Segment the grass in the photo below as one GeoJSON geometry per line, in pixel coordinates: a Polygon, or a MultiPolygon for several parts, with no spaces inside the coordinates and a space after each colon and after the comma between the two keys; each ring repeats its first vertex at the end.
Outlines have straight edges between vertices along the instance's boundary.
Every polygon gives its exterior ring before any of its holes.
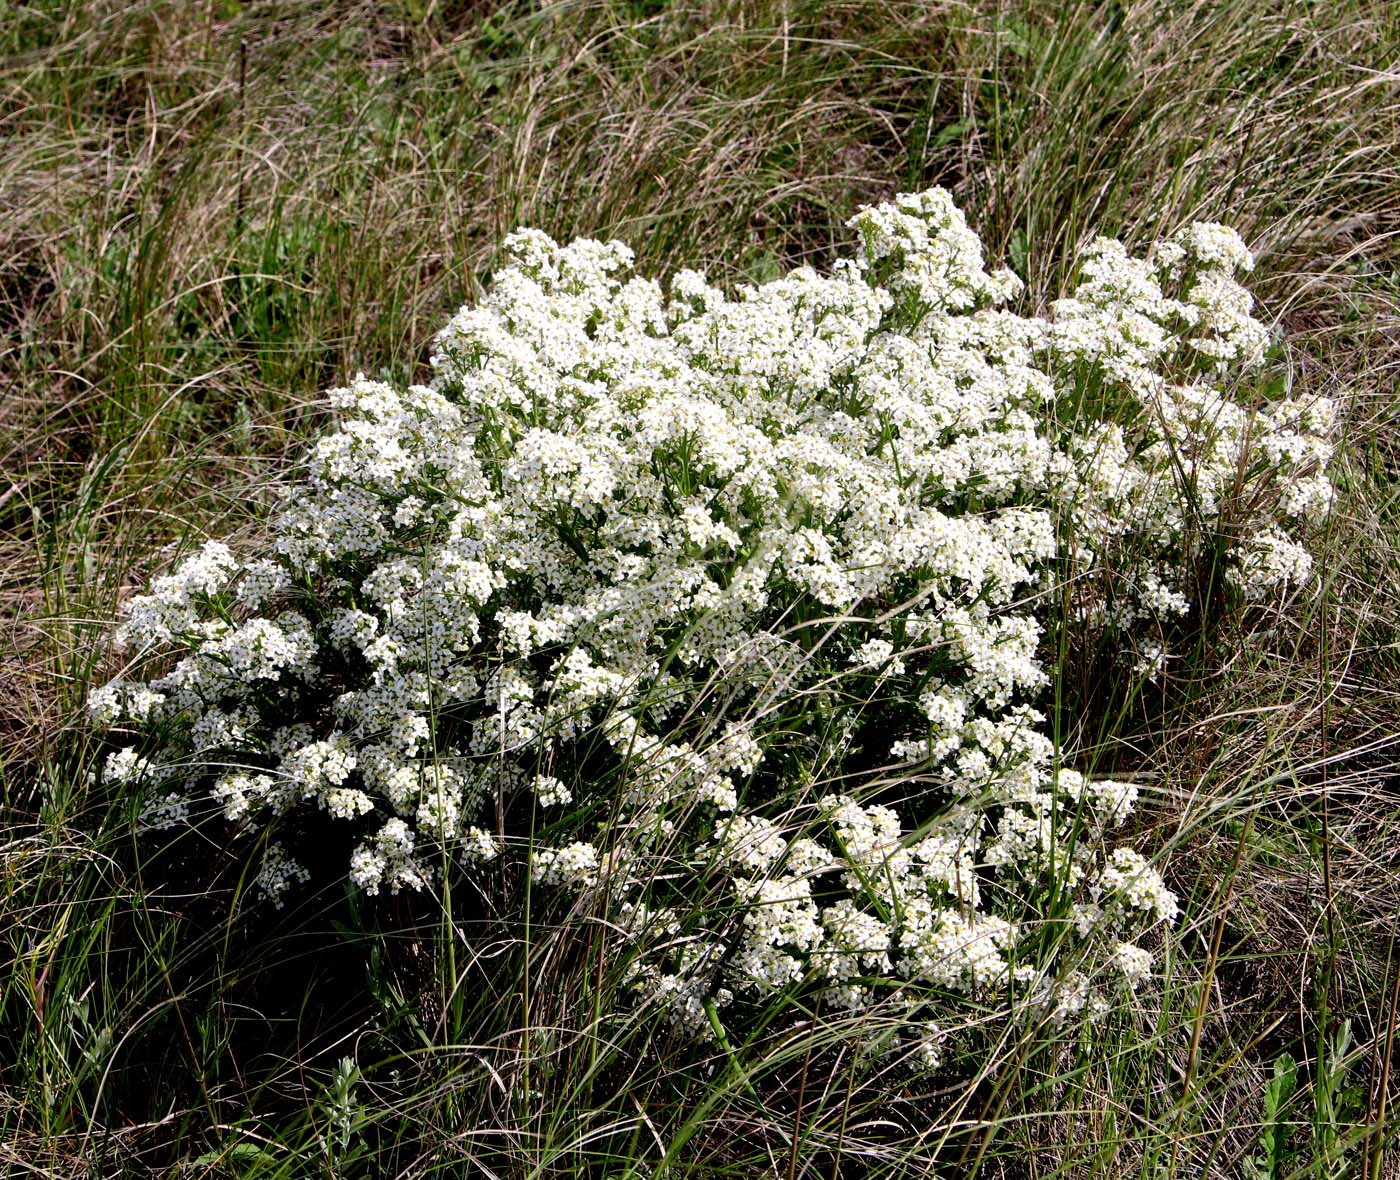
{"type": "Polygon", "coordinates": [[[1400,522],[1396,384],[1400,209],[1400,23],[1388,4],[1281,2],[920,5],[889,0],[525,3],[33,3],[0,8],[0,620],[0,769],[6,818],[0,867],[0,1153],[14,1175],[892,1176],[1393,1178],[1399,829],[1396,772],[1400,522]],[[1276,612],[1213,620],[1151,694],[1106,682],[1100,666],[1068,656],[1059,670],[1066,732],[1104,765],[1133,769],[1152,798],[1144,826],[1184,904],[1153,1002],[1118,1014],[1093,1042],[969,1009],[966,1055],[932,1078],[858,1057],[846,1042],[772,1030],[704,1057],[646,1027],[618,1039],[599,1021],[618,985],[602,973],[598,928],[537,910],[525,932],[509,924],[501,882],[459,889],[449,918],[429,904],[369,911],[338,895],[313,897],[267,926],[247,919],[239,860],[199,830],[157,858],[133,840],[129,802],[88,781],[98,750],[76,719],[86,691],[115,670],[109,626],[119,604],[184,545],[258,529],[271,482],[321,422],[318,391],[358,372],[421,379],[431,333],[489,277],[501,237],[516,225],[628,240],[651,273],[698,266],[730,284],[829,259],[855,206],[935,182],[950,187],[993,252],[1025,272],[1032,307],[1061,294],[1078,249],[1098,232],[1139,244],[1191,218],[1238,226],[1261,259],[1253,288],[1283,336],[1272,387],[1342,399],[1341,499],[1320,545],[1317,591],[1276,612]]]}

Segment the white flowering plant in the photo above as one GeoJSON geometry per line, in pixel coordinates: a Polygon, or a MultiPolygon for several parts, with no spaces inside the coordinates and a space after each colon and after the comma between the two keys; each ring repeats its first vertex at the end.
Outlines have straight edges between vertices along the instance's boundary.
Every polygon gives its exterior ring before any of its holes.
{"type": "Polygon", "coordinates": [[[1076,292],[1043,317],[1016,313],[1017,276],[985,269],[982,246],[947,193],[937,189],[860,211],[855,256],[727,294],[688,270],[661,284],[632,274],[626,246],[518,231],[483,303],[462,309],[437,337],[431,383],[400,389],[361,377],[330,395],[339,422],[312,447],[261,550],[242,556],[213,541],[128,605],[120,639],[170,668],[150,681],[117,680],[91,695],[93,720],[117,730],[104,775],[145,793],[147,823],[171,827],[214,808],[240,832],[275,827],[257,881],[276,905],[308,878],[293,839],[300,819],[320,812],[357,834],[347,880],[366,894],[428,889],[466,866],[508,857],[537,889],[587,900],[613,925],[634,1000],[701,1038],[780,994],[820,991],[838,1009],[898,1003],[916,1030],[945,995],[1019,988],[1053,1021],[1102,1008],[1113,988],[1137,989],[1151,974],[1151,955],[1133,940],[1176,914],[1176,900],[1150,862],[1111,836],[1135,807],[1137,788],[1070,769],[1034,706],[1048,679],[1042,635],[1066,597],[1149,675],[1165,657],[1166,623],[1199,607],[1199,562],[1216,561],[1232,594],[1254,602],[1308,582],[1304,528],[1328,508],[1329,404],[1247,404],[1232,394],[1269,342],[1236,275],[1253,263],[1239,236],[1219,225],[1193,225],[1138,260],[1108,239],[1089,248],[1076,292]],[[1029,948],[1048,929],[1075,969],[1056,973],[1029,948]]]}

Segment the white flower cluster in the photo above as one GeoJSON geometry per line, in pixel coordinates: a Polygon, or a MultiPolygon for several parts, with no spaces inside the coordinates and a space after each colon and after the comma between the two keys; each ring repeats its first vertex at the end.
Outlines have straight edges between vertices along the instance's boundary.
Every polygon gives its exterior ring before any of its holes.
{"type": "MultiPolygon", "coordinates": [[[[433,383],[400,390],[362,377],[331,395],[341,422],[315,445],[266,551],[244,562],[212,543],[130,605],[124,639],[172,653],[172,671],[148,684],[112,684],[91,697],[94,720],[146,729],[150,755],[243,826],[320,811],[360,832],[349,875],[365,891],[421,889],[444,863],[488,860],[534,829],[529,868],[537,884],[598,892],[630,934],[636,984],[692,1033],[712,1027],[716,1008],[783,987],[823,986],[848,1007],[884,988],[980,990],[1013,981],[1029,896],[1077,899],[1071,925],[1136,986],[1147,969],[1123,933],[1173,916],[1176,903],[1151,866],[1127,849],[1105,856],[1104,835],[1133,809],[1137,789],[1063,770],[1029,700],[1048,680],[1039,655],[1044,589],[1064,576],[1085,611],[1131,635],[1136,622],[1190,609],[1194,563],[1209,544],[1225,553],[1233,583],[1255,600],[1308,576],[1298,526],[1327,508],[1328,405],[1243,406],[1224,393],[1226,379],[1259,361],[1266,337],[1233,273],[1251,262],[1237,236],[1220,226],[1193,226],[1140,261],[1106,240],[1089,251],[1080,288],[1045,321],[1008,311],[1018,280],[984,268],[980,243],[946,193],[938,189],[860,212],[856,257],[727,295],[688,270],[662,286],[631,274],[627,247],[517,231],[485,303],[459,311],[436,340],[433,383]],[[813,803],[793,777],[791,752],[815,741],[792,717],[833,733],[832,748],[896,762],[813,803]],[[850,700],[879,702],[878,720],[859,732],[850,700]],[[685,908],[717,887],[725,900],[703,913],[685,908]]],[[[305,871],[272,845],[259,880],[278,901],[305,871]]],[[[135,747],[109,762],[110,778],[135,775],[135,747]]],[[[1165,658],[1146,634],[1140,658],[1165,658]]]]}
{"type": "Polygon", "coordinates": [[[1120,632],[1124,654],[1135,658],[1138,671],[1152,674],[1164,663],[1160,623],[1189,613],[1196,584],[1213,576],[1212,561],[1225,557],[1224,580],[1253,602],[1308,583],[1312,560],[1297,538],[1298,529],[1327,515],[1334,495],[1325,473],[1335,408],[1328,398],[1260,405],[1233,400],[1227,390],[1262,364],[1270,334],[1251,314],[1252,298],[1236,279],[1236,272],[1253,268],[1253,258],[1235,231],[1216,223],[1194,224],[1137,261],[1117,242],[1099,238],[1089,248],[1076,294],[1055,302],[1043,356],[1059,390],[1063,432],[1048,479],[1077,579],[1074,590],[1082,620],[1120,632]]]}
{"type": "Polygon", "coordinates": [[[310,874],[307,869],[288,855],[281,843],[274,842],[267,844],[256,879],[257,886],[279,910],[286,904],[284,896],[294,885],[307,883],[310,874]]]}

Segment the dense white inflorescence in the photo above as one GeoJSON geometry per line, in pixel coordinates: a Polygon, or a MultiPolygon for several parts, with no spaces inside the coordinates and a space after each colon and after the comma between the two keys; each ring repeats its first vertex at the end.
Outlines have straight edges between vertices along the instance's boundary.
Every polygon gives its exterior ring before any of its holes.
{"type": "Polygon", "coordinates": [[[1195,225],[1139,260],[1106,239],[1089,248],[1077,291],[1039,319],[1008,310],[1021,285],[1009,271],[985,271],[981,243],[941,189],[863,210],[852,222],[860,248],[825,276],[807,268],[730,296],[683,270],[668,288],[632,274],[626,246],[517,232],[484,304],[460,310],[437,339],[431,384],[399,389],[361,377],[331,395],[340,424],[316,444],[263,552],[243,561],[213,542],[129,605],[121,636],[133,648],[170,654],[171,671],[147,683],[116,682],[91,695],[92,718],[147,734],[108,759],[107,777],[145,789],[152,824],[188,822],[205,801],[245,829],[280,821],[258,880],[275,903],[307,876],[287,840],[316,808],[360,834],[348,875],[366,893],[425,888],[448,863],[485,862],[523,845],[535,885],[592,893],[627,937],[634,985],[684,1029],[707,1036],[721,1008],[799,985],[825,988],[836,1006],[1027,983],[1053,1019],[1103,1007],[1098,989],[1147,979],[1151,955],[1124,939],[1175,915],[1175,899],[1147,860],[1106,840],[1136,804],[1137,788],[1064,769],[1032,702],[1045,685],[1041,624],[1062,586],[1083,620],[1112,631],[1146,674],[1166,660],[1164,623],[1193,609],[1201,561],[1223,554],[1228,585],[1253,602],[1308,581],[1300,528],[1328,509],[1329,404],[1243,405],[1230,384],[1261,360],[1268,338],[1235,274],[1253,263],[1239,236],[1219,225],[1195,225]],[[1037,914],[1103,970],[1048,988],[1019,955],[1037,914]]]}

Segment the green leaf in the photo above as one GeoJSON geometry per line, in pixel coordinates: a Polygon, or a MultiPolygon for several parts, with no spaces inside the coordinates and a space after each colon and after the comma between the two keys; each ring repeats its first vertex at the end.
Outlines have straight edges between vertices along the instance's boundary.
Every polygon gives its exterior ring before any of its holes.
{"type": "Polygon", "coordinates": [[[1260,1138],[1264,1153],[1262,1174],[1276,1179],[1284,1174],[1288,1133],[1289,1128],[1280,1115],[1297,1088],[1297,1064],[1290,1054],[1284,1053],[1275,1060],[1273,1075],[1264,1092],[1264,1123],[1260,1138]]]}

